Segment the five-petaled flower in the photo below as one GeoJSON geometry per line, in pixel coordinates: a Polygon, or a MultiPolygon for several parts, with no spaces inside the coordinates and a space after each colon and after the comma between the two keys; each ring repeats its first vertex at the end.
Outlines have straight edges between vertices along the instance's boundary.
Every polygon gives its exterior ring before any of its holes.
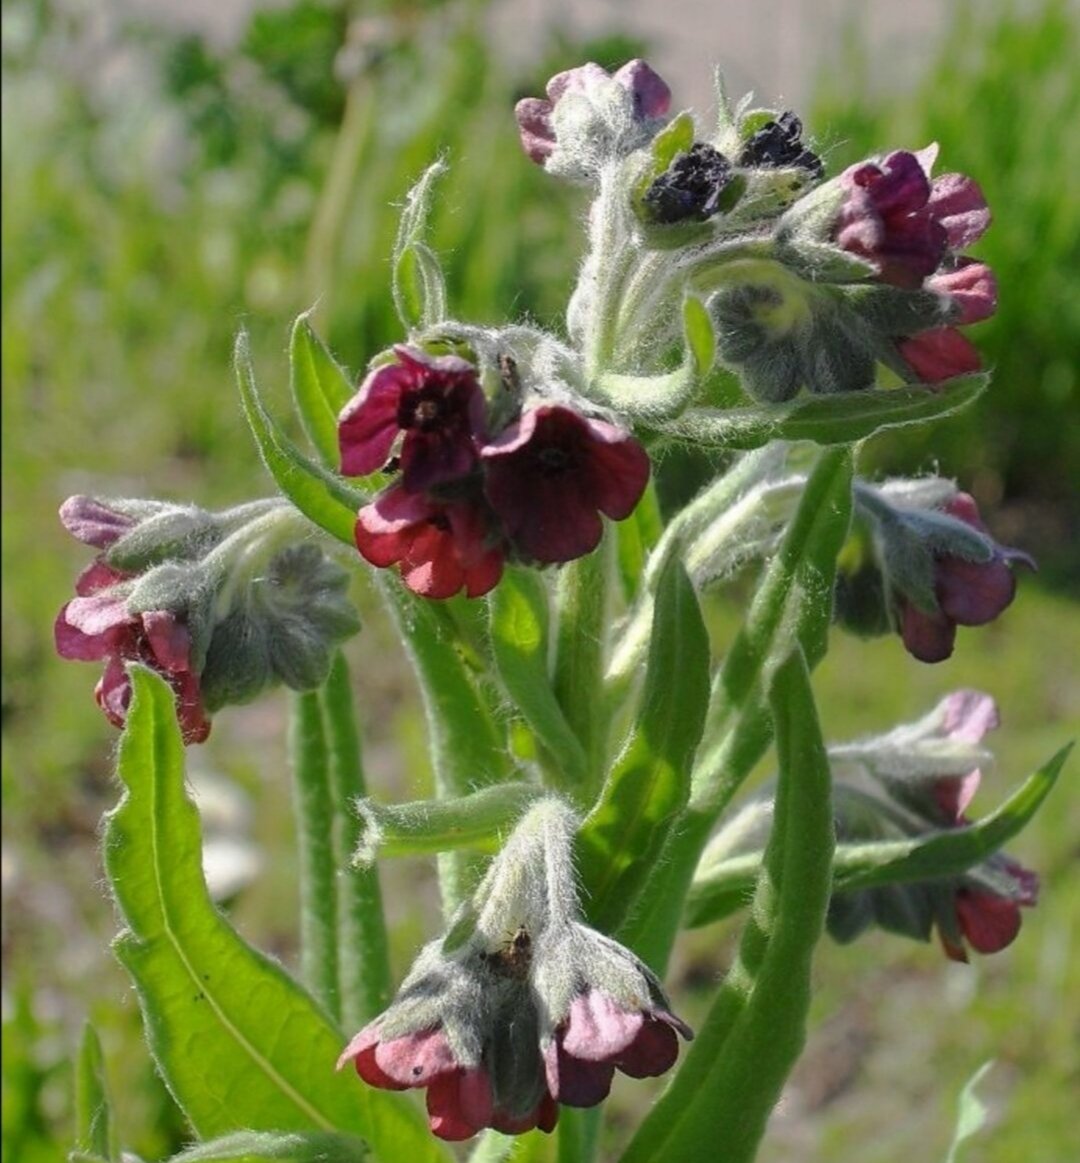
{"type": "MultiPolygon", "coordinates": [[[[1034,561],[1024,552],[992,543],[992,552],[988,560],[971,560],[947,553],[935,555],[933,586],[937,610],[922,609],[903,593],[896,595],[900,633],[905,647],[915,658],[925,662],[940,662],[952,654],[957,626],[979,626],[993,621],[1009,606],[1015,596],[1016,582],[1011,563],[1018,562],[1034,569],[1034,561]]],[[[942,512],[989,537],[974,499],[961,491],[943,505],[942,512]]]]}
{"type": "Polygon", "coordinates": [[[485,477],[485,491],[515,551],[521,558],[542,563],[566,562],[593,551],[603,534],[600,512],[617,521],[630,515],[647,484],[650,469],[648,457],[641,445],[625,431],[605,421],[591,419],[561,405],[543,404],[527,409],[522,416],[482,449],[485,477]]]}
{"type": "Polygon", "coordinates": [[[349,476],[366,475],[385,467],[400,436],[399,460],[404,488],[412,494],[465,476],[477,465],[477,443],[483,436],[485,403],[474,365],[455,355],[433,356],[418,348],[401,345],[394,348],[396,362],[382,365],[370,373],[340,415],[338,425],[342,473],[349,476]]]}
{"type": "Polygon", "coordinates": [[[424,947],[388,1009],[366,1026],[345,1047],[337,1066],[352,1062],[363,1081],[384,1089],[426,1088],[429,1122],[433,1133],[447,1140],[466,1139],[488,1126],[512,1135],[536,1128],[550,1133],[558,1119],[558,1104],[591,1107],[607,1096],[616,1069],[636,1078],[661,1074],[675,1064],[679,1034],[688,1039],[693,1033],[672,1011],[658,979],[632,952],[578,921],[570,848],[576,820],[560,800],[540,800],[522,820],[447,936],[424,947]]]}

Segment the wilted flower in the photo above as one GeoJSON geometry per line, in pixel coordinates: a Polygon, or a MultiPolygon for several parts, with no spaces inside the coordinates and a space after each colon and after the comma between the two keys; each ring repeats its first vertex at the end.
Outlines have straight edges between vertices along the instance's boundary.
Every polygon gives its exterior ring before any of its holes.
{"type": "Polygon", "coordinates": [[[366,1083],[387,1089],[426,1087],[430,1129],[442,1139],[464,1140],[488,1125],[511,1135],[535,1128],[551,1132],[558,1118],[557,1104],[593,1106],[607,1095],[616,1068],[634,1077],[661,1074],[674,1064],[678,1049],[676,1032],[689,1039],[692,1031],[673,1015],[658,979],[629,950],[579,922],[570,850],[576,819],[560,801],[549,798],[531,807],[446,937],[429,944],[421,952],[390,1007],[355,1036],[339,1058],[338,1068],[351,1061],[366,1083]]]}
{"type": "Polygon", "coordinates": [[[355,541],[362,556],[374,566],[387,567],[399,563],[403,582],[416,593],[429,598],[447,598],[464,588],[469,597],[478,597],[494,587],[501,576],[505,554],[491,514],[482,496],[473,495],[445,501],[409,492],[401,482],[383,491],[374,501],[359,511],[355,528],[355,541]]]}
{"type": "Polygon", "coordinates": [[[689,220],[704,221],[716,214],[722,207],[722,196],[733,177],[731,163],[720,152],[707,143],[697,142],[687,152],[679,154],[664,172],[650,184],[643,197],[643,201],[654,221],[663,224],[670,224],[689,220]]]}
{"type": "Polygon", "coordinates": [[[407,492],[418,492],[466,476],[478,462],[476,442],[483,435],[485,407],[483,394],[473,364],[455,355],[433,356],[417,348],[398,346],[394,350],[398,362],[379,366],[366,377],[352,400],[343,409],[338,422],[342,472],[346,475],[366,475],[385,466],[400,436],[400,471],[407,492]]]}
{"type": "Polygon", "coordinates": [[[659,127],[670,106],[670,91],[662,79],[642,60],[636,58],[611,75],[594,62],[554,75],[546,85],[547,99],[524,98],[514,107],[522,145],[529,158],[555,174],[578,180],[590,178],[606,158],[620,157],[647,143],[659,127]]]}
{"type": "Polygon", "coordinates": [[[815,178],[820,178],[825,170],[820,158],[806,147],[801,140],[802,128],[801,120],[791,111],[785,111],[776,119],[770,119],[758,128],[746,142],[738,158],[738,165],[745,167],[754,166],[773,168],[794,167],[804,169],[815,178]]]}
{"type": "Polygon", "coordinates": [[[543,563],[565,562],[593,551],[603,534],[600,512],[617,521],[630,515],[647,484],[650,469],[648,457],[641,445],[625,431],[604,421],[588,418],[565,406],[542,404],[527,409],[518,420],[484,446],[481,453],[485,471],[485,491],[515,551],[524,558],[543,563]]]}

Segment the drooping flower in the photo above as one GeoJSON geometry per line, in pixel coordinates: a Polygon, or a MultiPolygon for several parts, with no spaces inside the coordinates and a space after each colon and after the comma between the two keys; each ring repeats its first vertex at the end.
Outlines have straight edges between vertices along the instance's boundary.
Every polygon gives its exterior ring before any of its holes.
{"type": "Polygon", "coordinates": [[[622,156],[647,143],[656,132],[669,108],[671,95],[667,84],[641,59],[631,61],[612,74],[593,62],[555,75],[546,84],[547,99],[524,98],[514,107],[522,145],[529,158],[550,171],[574,180],[589,179],[605,159],[622,156]]]}
{"type": "Polygon", "coordinates": [[[609,423],[586,417],[562,405],[544,404],[526,409],[520,418],[481,449],[484,468],[486,494],[514,550],[525,559],[543,563],[566,562],[593,551],[602,536],[601,512],[616,521],[626,518],[635,507],[647,483],[650,470],[648,457],[641,445],[625,431],[609,423]]]}
{"type": "MultiPolygon", "coordinates": [[[[875,801],[847,785],[837,801],[837,833],[846,840],[866,840],[868,822],[875,830],[874,838],[890,838],[965,827],[971,822],[965,814],[981,783],[981,769],[991,757],[981,741],[1001,721],[993,698],[972,689],[949,693],[925,718],[878,737],[828,749],[831,762],[857,765],[887,793],[888,801],[875,801]]],[[[999,851],[958,877],[838,894],[830,907],[829,930],[840,939],[849,939],[872,921],[901,934],[927,939],[934,925],[949,959],[967,961],[965,942],[979,953],[994,953],[1013,942],[1021,926],[1021,909],[1037,903],[1038,876],[999,851]]]]}
{"type": "Polygon", "coordinates": [[[511,1135],[536,1128],[549,1133],[557,1123],[559,1105],[592,1106],[606,1097],[616,1068],[636,1078],[663,1073],[673,1065],[678,1051],[677,1033],[688,1039],[693,1033],[672,1012],[659,981],[630,951],[578,921],[571,848],[576,819],[561,801],[548,798],[531,807],[446,936],[423,948],[389,1008],[353,1037],[339,1059],[338,1068],[351,1061],[365,1083],[386,1089],[426,1088],[429,1123],[437,1137],[462,1140],[489,1126],[511,1135]]]}
{"type": "Polygon", "coordinates": [[[134,661],[148,665],[167,679],[175,692],[177,713],[185,743],[203,742],[208,735],[211,725],[203,704],[199,678],[193,666],[191,635],[182,617],[170,610],[130,611],[127,600],[131,589],[129,578],[99,561],[87,568],[76,583],[77,596],[62,607],[54,626],[56,650],[63,658],[105,662],[105,670],[95,689],[95,699],[112,724],[123,727],[133,693],[125,664],[134,661]]]}
{"type": "Polygon", "coordinates": [[[952,654],[957,626],[979,626],[993,621],[1010,605],[1015,595],[1016,581],[1011,565],[1018,562],[1034,570],[1035,562],[1025,553],[993,542],[980,518],[976,503],[970,495],[959,492],[941,508],[944,513],[981,533],[991,542],[991,553],[988,560],[975,560],[946,552],[935,554],[933,566],[933,589],[937,610],[926,610],[904,593],[897,594],[900,632],[905,646],[914,657],[926,663],[947,659],[952,654]]]}
{"type": "Polygon", "coordinates": [[[410,493],[403,482],[395,483],[359,511],[355,528],[355,541],[362,557],[379,568],[399,564],[404,583],[417,594],[431,598],[447,598],[463,589],[469,597],[481,596],[496,585],[502,572],[505,553],[483,496],[466,494],[457,499],[443,501],[426,495],[410,493]]]}
{"type": "Polygon", "coordinates": [[[434,356],[417,348],[400,345],[394,348],[397,361],[371,371],[340,415],[338,425],[342,474],[363,476],[383,468],[400,438],[400,466],[405,489],[416,493],[463,477],[475,468],[478,458],[477,443],[484,433],[485,403],[474,365],[455,355],[434,356]]]}
{"type": "Polygon", "coordinates": [[[936,150],[916,154],[897,150],[879,161],[865,161],[848,168],[838,179],[845,194],[834,227],[834,239],[842,249],[875,262],[881,280],[899,287],[916,288],[938,269],[948,249],[954,252],[976,240],[990,224],[990,214],[977,183],[961,174],[947,174],[931,181],[929,171],[936,150]]]}

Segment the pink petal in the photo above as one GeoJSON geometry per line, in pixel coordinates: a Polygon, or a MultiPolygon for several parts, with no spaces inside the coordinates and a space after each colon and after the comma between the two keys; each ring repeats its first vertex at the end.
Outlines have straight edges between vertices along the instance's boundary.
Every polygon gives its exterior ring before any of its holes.
{"type": "Polygon", "coordinates": [[[447,1141],[461,1141],[469,1138],[490,1124],[494,1112],[490,1081],[485,1070],[481,1067],[469,1070],[460,1070],[437,1077],[427,1089],[427,1107],[430,1128],[435,1135],[447,1141]]]}
{"type": "Polygon", "coordinates": [[[410,1084],[399,1082],[383,1071],[376,1061],[376,1052],[379,1042],[379,1033],[376,1025],[369,1024],[354,1036],[337,1060],[336,1069],[340,1071],[347,1062],[352,1061],[359,1076],[370,1085],[384,1089],[397,1090],[407,1089],[410,1084]]]}
{"type": "Polygon", "coordinates": [[[599,990],[591,989],[573,999],[561,1044],[565,1053],[579,1059],[597,1061],[610,1059],[624,1050],[634,1041],[642,1027],[644,1018],[641,1012],[624,1010],[611,997],[599,990]]]}
{"type": "Polygon", "coordinates": [[[133,518],[111,508],[94,498],[82,495],[77,495],[66,499],[59,509],[59,517],[65,529],[83,543],[102,549],[109,547],[132,528],[135,523],[133,518]]]}
{"type": "Polygon", "coordinates": [[[941,559],[937,566],[936,594],[943,614],[956,623],[967,626],[983,625],[997,618],[1014,599],[1016,588],[1016,580],[1009,566],[997,556],[989,562],[972,562],[953,557],[941,559]]]}
{"type": "Polygon", "coordinates": [[[985,693],[970,689],[963,689],[951,693],[945,700],[946,707],[944,729],[950,739],[966,743],[978,744],[987,733],[997,728],[1000,724],[999,712],[994,699],[985,693]]]}
{"type": "Polygon", "coordinates": [[[635,112],[638,116],[650,118],[660,118],[668,112],[671,102],[671,90],[662,78],[641,58],[630,61],[613,74],[613,79],[631,92],[634,96],[635,112]]]}
{"type": "Polygon", "coordinates": [[[400,395],[415,382],[415,371],[400,364],[387,364],[368,375],[353,398],[341,411],[338,421],[338,432],[342,474],[348,476],[366,475],[384,467],[398,433],[397,414],[400,395]]]}
{"type": "Polygon", "coordinates": [[[515,116],[518,124],[519,136],[526,155],[535,163],[543,165],[555,150],[556,142],[554,129],[551,118],[553,107],[551,102],[536,98],[524,98],[515,105],[515,116]]]}
{"type": "Polygon", "coordinates": [[[567,93],[585,94],[591,88],[609,79],[607,71],[593,61],[585,64],[556,74],[546,84],[546,93],[552,103],[556,103],[567,93]]]}
{"type": "Polygon", "coordinates": [[[109,590],[87,597],[77,597],[68,602],[61,610],[54,624],[55,645],[59,656],[70,659],[98,661],[112,654],[119,654],[122,648],[131,645],[136,620],[127,612],[125,601],[109,590]]]}
{"type": "Polygon", "coordinates": [[[545,1051],[545,1067],[548,1087],[555,1100],[565,1105],[577,1107],[589,1107],[601,1102],[609,1094],[615,1068],[611,1062],[584,1061],[568,1054],[555,1041],[545,1051]]]}
{"type": "Polygon", "coordinates": [[[932,786],[933,797],[946,820],[951,825],[961,825],[965,823],[964,814],[974,797],[981,781],[981,773],[978,768],[962,776],[947,776],[937,779],[932,786]]]}
{"type": "Polygon", "coordinates": [[[943,175],[934,180],[927,205],[936,219],[943,225],[947,233],[949,246],[954,250],[960,250],[978,239],[990,225],[991,215],[981,190],[975,181],[965,175],[952,173],[943,175]]]}
{"type": "Polygon", "coordinates": [[[960,314],[956,322],[964,326],[985,319],[993,315],[997,307],[998,294],[996,279],[990,267],[974,260],[963,260],[955,269],[936,273],[927,280],[926,287],[938,293],[947,295],[959,309],[960,314]]]}
{"type": "Polygon", "coordinates": [[[191,636],[186,625],[170,610],[145,611],[141,616],[142,625],[156,662],[168,674],[188,672],[190,668],[191,636]]]}
{"type": "Polygon", "coordinates": [[[96,559],[82,571],[76,581],[75,588],[77,594],[81,597],[87,597],[128,579],[129,575],[113,568],[100,559],[96,559]]]}
{"type": "Polygon", "coordinates": [[[398,1083],[412,1087],[426,1086],[434,1079],[448,1072],[458,1070],[460,1065],[453,1055],[445,1034],[440,1028],[416,1032],[378,1043],[374,1051],[375,1063],[381,1072],[398,1083]]]}
{"type": "Polygon", "coordinates": [[[123,728],[132,695],[130,680],[123,660],[119,657],[110,657],[102,676],[95,688],[95,697],[99,706],[113,725],[123,728]]]}

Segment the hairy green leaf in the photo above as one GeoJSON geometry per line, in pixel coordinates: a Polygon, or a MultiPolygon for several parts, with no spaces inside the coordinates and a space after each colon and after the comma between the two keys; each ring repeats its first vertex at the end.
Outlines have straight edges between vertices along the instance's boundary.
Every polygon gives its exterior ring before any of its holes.
{"type": "Polygon", "coordinates": [[[247,336],[240,331],[235,344],[234,359],[243,410],[264,463],[284,495],[311,521],[350,547],[354,544],[353,530],[358,509],[366,503],[368,498],[307,458],[286,436],[263,405],[256,387],[247,336]]]}
{"type": "Polygon", "coordinates": [[[85,1026],[76,1064],[75,1079],[75,1114],[77,1150],[111,1161],[119,1158],[119,1150],[107,1091],[101,1047],[96,1031],[88,1022],[85,1026]]]}
{"type": "Polygon", "coordinates": [[[680,563],[672,558],[658,580],[653,623],[641,708],[623,749],[609,773],[598,802],[581,827],[578,840],[580,869],[587,896],[590,922],[606,932],[613,932],[625,917],[652,870],[672,819],[688,800],[690,767],[701,735],[709,693],[709,643],[694,589],[680,563]]]}
{"type": "Polygon", "coordinates": [[[445,1151],[430,1137],[417,1110],[399,1096],[365,1087],[350,1073],[333,1070],[344,1039],[310,997],[277,963],[245,944],[211,903],[202,874],[199,814],[184,789],[183,751],[171,688],[153,672],[132,666],[133,699],[119,753],[118,773],[125,790],[119,805],[107,816],[104,838],[105,867],[127,929],[116,941],[116,953],[135,983],[152,1052],[163,1078],[197,1133],[206,1138],[238,1131],[344,1131],[364,1137],[380,1159],[446,1160],[445,1151]]]}
{"type": "Polygon", "coordinates": [[[310,325],[310,311],[297,318],[292,331],[290,346],[290,383],[293,399],[305,431],[326,468],[334,471],[340,463],[336,418],[353,394],[349,379],[310,325]]]}

